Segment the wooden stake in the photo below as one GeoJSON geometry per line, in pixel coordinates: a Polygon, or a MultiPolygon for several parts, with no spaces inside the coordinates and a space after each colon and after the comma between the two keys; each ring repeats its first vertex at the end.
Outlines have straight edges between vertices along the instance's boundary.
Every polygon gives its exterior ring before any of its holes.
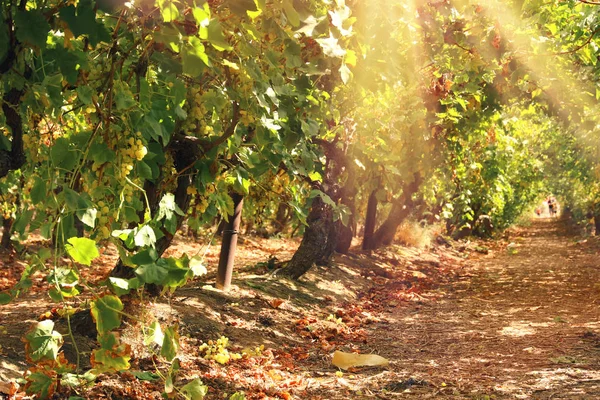
{"type": "Polygon", "coordinates": [[[243,196],[234,192],[231,197],[234,203],[234,214],[230,218],[223,231],[222,242],[217,277],[216,287],[224,291],[228,291],[230,289],[233,271],[235,257],[235,253],[237,244],[238,232],[240,225],[243,206],[243,196]]]}

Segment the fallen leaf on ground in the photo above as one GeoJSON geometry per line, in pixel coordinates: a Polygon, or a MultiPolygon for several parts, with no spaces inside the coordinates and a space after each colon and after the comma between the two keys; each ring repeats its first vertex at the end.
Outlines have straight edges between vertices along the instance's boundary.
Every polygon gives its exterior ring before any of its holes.
{"type": "Polygon", "coordinates": [[[0,382],[0,394],[6,395],[10,397],[10,396],[14,396],[17,392],[19,386],[17,383],[13,382],[0,382]]]}
{"type": "Polygon", "coordinates": [[[270,306],[276,309],[279,308],[284,301],[282,299],[278,299],[276,298],[271,300],[270,299],[269,304],[270,306]]]}
{"type": "Polygon", "coordinates": [[[339,351],[335,351],[333,355],[333,359],[332,361],[333,365],[339,368],[346,370],[353,367],[364,366],[388,366],[390,361],[378,355],[372,354],[365,354],[347,353],[339,351]]]}

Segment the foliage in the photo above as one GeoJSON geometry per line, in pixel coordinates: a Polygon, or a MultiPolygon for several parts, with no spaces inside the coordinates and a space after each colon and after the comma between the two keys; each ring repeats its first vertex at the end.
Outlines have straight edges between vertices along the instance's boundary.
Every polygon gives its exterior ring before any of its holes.
{"type": "MultiPolygon", "coordinates": [[[[82,292],[92,299],[88,305],[97,327],[99,347],[91,354],[94,374],[129,369],[130,349],[117,335],[123,317],[137,318],[124,312],[122,296],[140,294],[150,286],[172,291],[207,271],[203,260],[185,255],[178,258],[162,256],[183,223],[195,232],[233,214],[232,192],[243,193],[249,222],[257,232],[280,233],[291,223],[303,231],[311,204],[331,206],[333,219],[355,230],[372,192],[388,209],[408,199],[419,219],[444,222],[449,233],[481,233],[480,220],[488,217],[496,230],[505,229],[542,196],[553,193],[569,206],[577,219],[600,212],[598,99],[598,6],[577,1],[444,2],[332,1],[135,1],[116,6],[110,2],[49,0],[44,2],[2,2],[0,34],[0,206],[7,237],[17,249],[32,231],[47,239],[45,247],[23,257],[28,262],[19,284],[0,296],[0,305],[12,301],[32,285],[31,275],[42,272],[51,286],[49,294],[54,302],[75,301],[82,292]],[[127,276],[110,276],[99,288],[86,282],[80,268],[93,268],[99,249],[114,245],[127,276]],[[419,184],[415,193],[404,193],[411,181],[419,184]]],[[[28,358],[36,365],[28,377],[27,391],[49,398],[59,386],[58,374],[73,369],[60,357],[61,338],[45,320],[25,335],[28,358]]],[[[145,330],[145,344],[172,365],[165,382],[165,393],[173,393],[179,349],[179,328],[152,321],[145,330]]],[[[203,398],[206,387],[197,379],[179,389],[189,398],[203,398]]],[[[226,343],[204,347],[208,358],[228,362],[226,343]]]]}

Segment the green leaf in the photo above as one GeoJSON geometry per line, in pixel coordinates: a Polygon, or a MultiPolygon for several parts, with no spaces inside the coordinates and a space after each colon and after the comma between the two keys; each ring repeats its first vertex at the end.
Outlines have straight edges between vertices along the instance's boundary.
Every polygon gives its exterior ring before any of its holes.
{"type": "Polygon", "coordinates": [[[185,284],[190,276],[189,261],[185,255],[181,258],[174,258],[172,257],[160,259],[157,263],[167,270],[167,275],[162,284],[166,287],[170,287],[174,288],[179,287],[185,284]]]}
{"type": "Polygon", "coordinates": [[[164,339],[162,345],[160,354],[169,361],[172,361],[176,356],[179,349],[179,335],[177,326],[171,326],[166,329],[164,333],[164,339]]]}
{"type": "Polygon", "coordinates": [[[17,38],[21,43],[33,45],[42,49],[46,47],[46,42],[48,34],[51,28],[41,10],[34,9],[25,11],[18,10],[14,17],[15,24],[17,29],[16,34],[17,38]]]}
{"type": "Polygon", "coordinates": [[[115,152],[109,149],[109,147],[104,143],[95,143],[90,146],[89,155],[95,163],[101,164],[114,161],[116,157],[115,152]]]}
{"type": "Polygon", "coordinates": [[[58,138],[54,144],[51,148],[50,153],[51,158],[53,163],[58,166],[66,159],[69,157],[69,141],[64,138],[58,138]]]}
{"type": "Polygon", "coordinates": [[[117,110],[125,110],[130,109],[137,104],[130,91],[124,90],[117,90],[115,96],[115,104],[117,110]]]}
{"type": "Polygon", "coordinates": [[[12,296],[8,293],[0,293],[0,305],[4,305],[10,303],[8,302],[12,301],[12,296]]]}
{"type": "Polygon", "coordinates": [[[88,105],[92,104],[92,98],[93,92],[91,87],[87,86],[78,86],[76,90],[79,99],[83,104],[88,105]]]}
{"type": "Polygon", "coordinates": [[[116,296],[110,295],[106,295],[91,303],[91,312],[96,324],[98,332],[103,333],[119,327],[121,323],[121,315],[120,313],[123,309],[123,305],[120,299],[116,296]]]}
{"type": "MultiPolygon", "coordinates": [[[[87,59],[84,52],[77,50],[69,50],[62,47],[57,47],[47,51],[45,57],[46,62],[54,61],[59,66],[61,74],[65,77],[68,83],[75,85],[79,74],[79,69],[87,66],[87,59]]],[[[90,104],[91,102],[91,95],[90,97],[90,104]]],[[[77,90],[79,94],[79,88],[77,90]]],[[[92,90],[88,87],[90,91],[92,90]]]]}
{"type": "Polygon", "coordinates": [[[140,266],[135,270],[136,275],[145,283],[152,284],[162,284],[168,275],[168,270],[163,266],[154,263],[140,266]]]}
{"type": "Polygon", "coordinates": [[[122,296],[129,293],[132,288],[130,285],[130,280],[124,279],[123,278],[109,277],[110,287],[111,285],[112,289],[116,295],[121,296],[122,296]]]}
{"type": "Polygon", "coordinates": [[[148,248],[150,249],[145,249],[137,253],[131,257],[131,262],[136,265],[142,265],[151,264],[155,262],[158,258],[158,254],[154,248],[148,248]]]}
{"type": "Polygon", "coordinates": [[[12,228],[13,232],[19,233],[19,234],[23,235],[27,226],[30,223],[34,213],[34,210],[26,210],[18,215],[12,228]]]}
{"type": "Polygon", "coordinates": [[[199,38],[195,37],[190,37],[189,42],[183,46],[182,56],[183,72],[193,77],[198,76],[202,74],[206,66],[210,66],[210,62],[206,53],[205,48],[199,38]]]}
{"type": "Polygon", "coordinates": [[[346,84],[349,82],[352,75],[352,73],[346,64],[342,64],[342,65],[339,70],[342,82],[345,84],[346,84]]]}
{"type": "Polygon", "coordinates": [[[202,381],[198,378],[188,383],[181,388],[181,390],[185,395],[187,399],[192,400],[202,400],[207,395],[208,391],[208,386],[204,385],[202,381]]]}
{"type": "Polygon", "coordinates": [[[158,5],[162,15],[164,22],[170,22],[177,19],[179,16],[179,11],[172,0],[157,0],[158,5]]]}
{"type": "Polygon", "coordinates": [[[38,204],[47,198],[47,194],[46,181],[42,179],[38,176],[36,176],[30,193],[32,203],[36,205],[38,204]]]}
{"type": "Polygon", "coordinates": [[[112,332],[102,333],[98,335],[98,340],[102,348],[92,351],[91,362],[94,368],[92,371],[95,373],[114,371],[121,371],[129,369],[130,365],[129,361],[131,357],[130,354],[131,351],[129,345],[118,342],[118,337],[112,332]]]}
{"type": "Polygon", "coordinates": [[[159,379],[161,375],[147,371],[130,371],[137,379],[145,381],[154,381],[159,379]]]}
{"type": "Polygon", "coordinates": [[[337,39],[331,35],[327,38],[315,39],[321,46],[325,55],[329,57],[340,58],[344,56],[346,52],[339,44],[337,39]]]}
{"type": "Polygon", "coordinates": [[[152,179],[153,177],[152,169],[151,168],[146,162],[142,161],[138,161],[136,165],[137,174],[138,174],[140,178],[148,180],[152,179]]]}
{"type": "Polygon", "coordinates": [[[110,42],[111,36],[106,28],[103,24],[96,20],[95,2],[92,0],[79,0],[77,3],[77,8],[71,5],[66,7],[62,7],[59,12],[60,18],[66,22],[75,37],[82,35],[87,35],[89,39],[91,46],[94,47],[100,42],[110,42]]]}
{"type": "Polygon", "coordinates": [[[292,0],[283,0],[282,5],[285,12],[285,14],[288,20],[293,27],[298,27],[300,24],[300,18],[298,13],[295,9],[293,5],[292,0]]]}
{"type": "Polygon", "coordinates": [[[319,125],[316,121],[308,119],[305,121],[303,118],[301,121],[301,128],[303,133],[309,137],[312,137],[318,135],[320,127],[319,125]]]}
{"type": "Polygon", "coordinates": [[[26,377],[27,383],[25,389],[27,394],[35,394],[37,399],[46,399],[53,395],[55,391],[56,387],[56,380],[53,378],[41,372],[35,372],[26,377]]]}
{"type": "Polygon", "coordinates": [[[79,294],[79,289],[77,286],[79,282],[79,277],[76,271],[72,269],[61,267],[55,268],[52,273],[48,275],[47,280],[50,284],[52,288],[49,294],[52,299],[57,302],[63,301],[63,298],[68,298],[73,297],[79,294]]]}
{"type": "Polygon", "coordinates": [[[54,322],[50,320],[39,321],[25,336],[26,350],[27,355],[33,362],[53,360],[56,360],[58,356],[60,347],[62,346],[63,340],[61,334],[53,330],[54,326],[54,322]]]}
{"type": "Polygon", "coordinates": [[[231,11],[241,17],[247,16],[248,11],[253,12],[259,11],[258,10],[254,0],[226,0],[225,2],[229,7],[231,11]]]}
{"type": "Polygon", "coordinates": [[[77,192],[69,188],[64,188],[62,193],[61,194],[61,195],[64,199],[66,206],[67,204],[68,211],[74,212],[78,210],[81,199],[81,195],[77,192]]]}
{"type": "Polygon", "coordinates": [[[347,66],[348,65],[355,67],[357,62],[357,56],[355,51],[351,50],[347,50],[347,51],[344,57],[344,62],[347,66]]]}
{"type": "Polygon", "coordinates": [[[94,241],[88,238],[82,238],[72,237],[67,240],[68,244],[65,245],[66,250],[67,252],[75,262],[89,266],[90,266],[92,261],[99,256],[98,250],[94,241]]]}
{"type": "Polygon", "coordinates": [[[246,398],[244,393],[242,392],[237,392],[233,394],[229,397],[229,400],[245,400],[246,398]]]}
{"type": "Polygon", "coordinates": [[[232,46],[228,43],[223,33],[222,28],[217,18],[209,21],[208,30],[208,36],[207,38],[211,45],[218,51],[231,50],[232,46]]]}

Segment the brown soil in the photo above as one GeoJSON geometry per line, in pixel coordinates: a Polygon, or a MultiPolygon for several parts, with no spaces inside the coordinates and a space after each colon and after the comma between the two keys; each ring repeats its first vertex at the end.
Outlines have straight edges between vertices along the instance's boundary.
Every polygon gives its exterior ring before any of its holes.
{"type": "MultiPolygon", "coordinates": [[[[530,226],[512,230],[510,240],[455,244],[455,249],[437,245],[427,251],[395,246],[371,255],[338,256],[332,267],[314,269],[298,283],[277,279],[264,263],[271,255],[287,260],[299,242],[250,238],[240,245],[239,266],[232,291],[225,293],[213,289],[216,248],[209,249],[209,276],[177,291],[167,302],[135,301],[129,307],[157,317],[164,325],[179,324],[182,337],[181,368],[176,387],[198,376],[210,387],[208,399],[220,399],[236,391],[245,391],[247,399],[358,399],[433,398],[472,399],[554,398],[585,399],[600,398],[600,269],[597,264],[600,242],[595,238],[582,239],[568,234],[563,222],[538,218],[530,226]],[[264,345],[264,350],[224,366],[202,357],[198,350],[199,344],[227,335],[233,352],[264,345]],[[342,373],[330,363],[334,350],[378,354],[390,360],[389,367],[356,368],[342,373]],[[482,245],[490,248],[489,254],[481,255],[482,245]]],[[[20,338],[42,313],[53,307],[40,289],[0,309],[0,382],[18,378],[27,367],[20,338]]],[[[76,391],[86,398],[112,398],[159,399],[163,382],[141,382],[128,373],[101,376],[95,388],[76,391]]],[[[154,370],[152,357],[145,348],[133,346],[132,370],[154,370]]],[[[121,336],[135,345],[140,336],[140,325],[127,320],[121,336]]],[[[84,367],[95,341],[77,337],[84,367]]],[[[181,239],[174,252],[188,251],[203,248],[181,239]]],[[[97,274],[100,279],[112,262],[108,251],[97,274]]],[[[5,268],[19,268],[8,257],[4,257],[5,268]]],[[[75,357],[68,342],[64,349],[69,359],[75,357]]],[[[158,371],[166,372],[167,364],[158,360],[158,371]]],[[[76,394],[65,390],[58,398],[76,394]]]]}

